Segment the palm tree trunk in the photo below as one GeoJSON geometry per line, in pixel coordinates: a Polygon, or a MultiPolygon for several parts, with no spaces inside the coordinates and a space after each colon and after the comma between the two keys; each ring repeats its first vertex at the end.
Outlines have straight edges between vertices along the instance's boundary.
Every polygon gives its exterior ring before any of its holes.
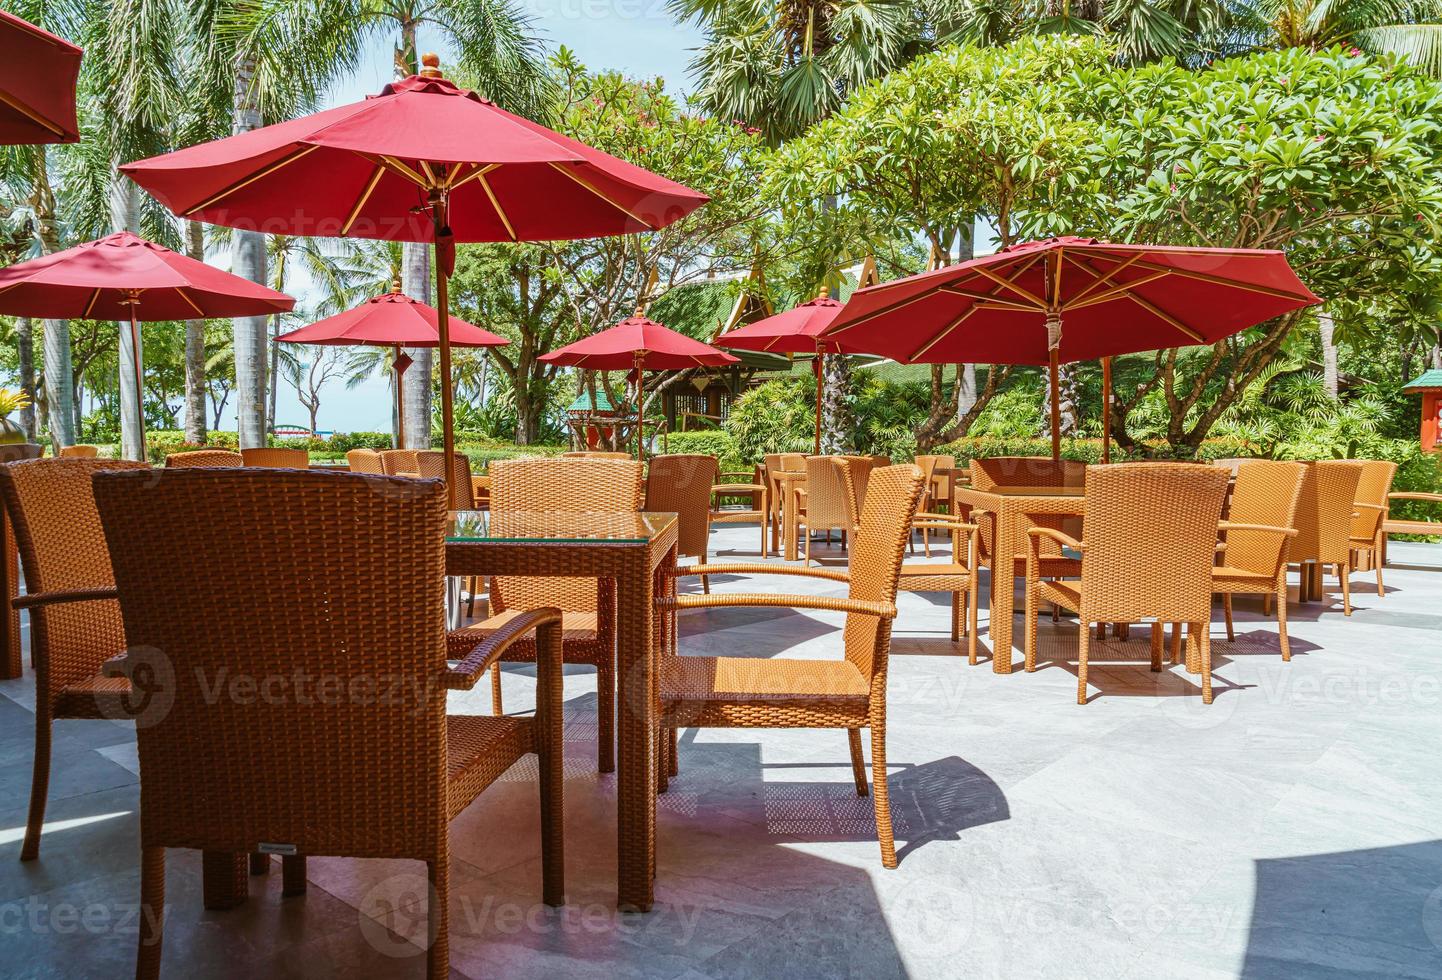
{"type": "MultiPolygon", "coordinates": [[[[405,352],[413,361],[402,377],[402,399],[404,411],[404,432],[399,434],[406,449],[429,449],[431,442],[433,351],[429,348],[406,348],[405,352]]],[[[402,288],[407,295],[423,303],[431,303],[431,250],[425,243],[408,242],[403,244],[402,275],[402,288]]],[[[401,40],[396,59],[396,78],[402,78],[417,71],[419,67],[415,21],[406,20],[401,23],[401,40]]]]}
{"type": "MultiPolygon", "coordinates": [[[[69,325],[65,319],[47,319],[42,321],[42,355],[46,425],[56,448],[74,444],[76,430],[72,392],[73,373],[69,325]]],[[[54,195],[48,178],[45,154],[37,156],[31,200],[42,250],[48,255],[60,250],[60,238],[56,220],[54,195]]]]}
{"type": "MultiPolygon", "coordinates": [[[[121,452],[123,459],[144,460],[144,419],[141,407],[145,393],[138,385],[139,374],[143,369],[143,346],[138,328],[132,333],[130,320],[118,322],[119,350],[119,373],[121,452]]],[[[126,178],[117,176],[111,187],[110,201],[112,228],[117,231],[127,231],[138,234],[140,209],[139,186],[126,178]]]]}
{"type": "MultiPolygon", "coordinates": [[[[266,415],[266,431],[274,431],[277,422],[278,392],[281,382],[279,370],[279,346],[276,339],[281,333],[281,313],[277,312],[270,318],[269,349],[269,379],[266,415]]],[[[285,293],[286,263],[291,243],[291,239],[283,239],[278,242],[277,267],[272,287],[279,292],[285,293]]]]}
{"type": "Polygon", "coordinates": [[[33,331],[33,320],[28,317],[17,318],[16,333],[18,356],[18,379],[21,390],[30,400],[31,404],[19,411],[19,423],[27,441],[34,442],[36,436],[35,383],[33,331]]]}
{"type": "MultiPolygon", "coordinates": [[[[205,321],[201,319],[190,319],[185,322],[185,418],[184,438],[187,443],[204,445],[207,437],[205,370],[205,321]]],[[[186,226],[187,256],[198,261],[204,261],[204,237],[202,225],[195,221],[187,221],[186,226]]]]}
{"type": "MultiPolygon", "coordinates": [[[[972,363],[964,363],[959,366],[956,389],[957,407],[957,418],[964,418],[975,406],[977,399],[976,365],[972,363]]],[[[975,257],[975,216],[966,216],[958,229],[958,245],[957,262],[965,262],[975,257]]]]}
{"type": "Polygon", "coordinates": [[[1324,386],[1330,398],[1336,400],[1339,396],[1338,363],[1338,352],[1334,337],[1335,326],[1331,313],[1323,309],[1318,311],[1318,328],[1322,350],[1324,386]]]}
{"type": "MultiPolygon", "coordinates": [[[[244,448],[264,447],[266,440],[266,417],[268,316],[233,318],[238,433],[240,446],[244,448]]],[[[267,259],[264,239],[259,232],[238,229],[233,236],[232,269],[233,273],[265,286],[267,259]]],[[[234,87],[233,132],[237,134],[259,128],[262,122],[253,94],[254,60],[244,59],[237,65],[234,87]]]]}

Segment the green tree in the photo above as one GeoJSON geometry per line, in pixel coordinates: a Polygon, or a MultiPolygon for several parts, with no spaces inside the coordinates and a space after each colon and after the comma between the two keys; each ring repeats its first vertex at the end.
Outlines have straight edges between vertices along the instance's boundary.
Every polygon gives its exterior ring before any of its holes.
{"type": "Polygon", "coordinates": [[[1351,46],[1375,54],[1387,53],[1406,57],[1415,65],[1436,78],[1442,77],[1442,2],[1436,0],[1265,0],[1254,0],[1253,4],[1243,8],[1249,14],[1260,45],[1318,50],[1334,46],[1351,46]]]}

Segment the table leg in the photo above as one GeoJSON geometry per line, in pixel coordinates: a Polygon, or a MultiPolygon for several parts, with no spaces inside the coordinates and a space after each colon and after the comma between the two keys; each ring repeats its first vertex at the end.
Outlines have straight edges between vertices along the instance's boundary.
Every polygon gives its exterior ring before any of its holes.
{"type": "Polygon", "coordinates": [[[796,497],[793,486],[784,480],[781,485],[783,494],[782,511],[783,526],[782,530],[786,561],[798,561],[798,547],[795,509],[796,505],[796,497]]]}
{"type": "Polygon", "coordinates": [[[991,597],[989,635],[993,653],[993,672],[999,674],[1009,674],[1012,670],[1012,651],[1014,600],[1014,556],[1015,550],[1013,523],[1016,519],[1004,505],[995,518],[996,534],[991,581],[991,597]]]}
{"type": "Polygon", "coordinates": [[[627,560],[625,569],[618,576],[617,630],[618,724],[618,906],[625,911],[647,911],[652,907],[655,834],[656,752],[656,653],[653,642],[655,586],[648,556],[637,554],[627,560]]]}
{"type": "Polygon", "coordinates": [[[23,663],[19,613],[11,604],[11,600],[18,595],[19,575],[17,549],[13,531],[7,514],[0,510],[0,563],[0,601],[4,606],[3,612],[4,622],[0,624],[0,678],[10,679],[22,677],[23,663]]]}

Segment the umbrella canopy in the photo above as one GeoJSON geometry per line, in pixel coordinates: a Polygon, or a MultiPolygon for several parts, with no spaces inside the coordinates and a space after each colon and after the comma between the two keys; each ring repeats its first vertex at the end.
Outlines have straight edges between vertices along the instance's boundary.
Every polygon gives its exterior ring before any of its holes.
{"type": "Polygon", "coordinates": [[[737,362],[736,357],[679,333],[651,320],[639,312],[602,332],[589,336],[542,356],[540,361],[597,370],[625,370],[639,367],[645,370],[682,370],[699,366],[719,366],[737,362]]]}
{"type": "Polygon", "coordinates": [[[833,322],[844,307],[842,303],[825,294],[788,310],[725,333],[716,338],[716,344],[723,347],[783,354],[817,354],[819,335],[833,322]]]}
{"type": "MultiPolygon", "coordinates": [[[[995,254],[857,291],[822,337],[905,363],[987,363],[1049,366],[1052,457],[1060,453],[1058,369],[1059,363],[1102,358],[1109,390],[1110,356],[1164,348],[1212,343],[1278,315],[1321,302],[1294,274],[1281,251],[1117,244],[1078,237],[1061,237],[1013,245],[995,254]]],[[[1110,390],[1104,396],[1104,412],[1109,414],[1110,390]]]]}
{"type": "Polygon", "coordinates": [[[0,9],[0,50],[5,54],[0,60],[0,145],[26,145],[76,142],[79,138],[76,110],[76,84],[83,52],[79,47],[0,9]]]}
{"type": "MultiPolygon", "coordinates": [[[[392,291],[372,298],[352,309],[320,320],[277,337],[279,341],[317,345],[349,346],[356,345],[422,347],[436,348],[439,343],[438,312],[435,308],[405,295],[397,285],[392,291]]],[[[452,316],[449,320],[450,342],[453,346],[472,347],[491,347],[508,345],[507,339],[452,316]]]]}
{"type": "Polygon", "coordinates": [[[0,312],[19,316],[150,321],[260,315],[289,311],[295,303],[292,297],[215,268],[125,231],[0,269],[0,312]]]}
{"type": "Polygon", "coordinates": [[[1016,245],[990,256],[858,290],[824,335],[827,339],[903,362],[1047,365],[1053,349],[1064,362],[1164,348],[1211,343],[1283,313],[1321,302],[1296,276],[1280,251],[1112,244],[1088,238],[1064,237],[1016,245]],[[1059,333],[1048,331],[1048,319],[1059,333]]]}

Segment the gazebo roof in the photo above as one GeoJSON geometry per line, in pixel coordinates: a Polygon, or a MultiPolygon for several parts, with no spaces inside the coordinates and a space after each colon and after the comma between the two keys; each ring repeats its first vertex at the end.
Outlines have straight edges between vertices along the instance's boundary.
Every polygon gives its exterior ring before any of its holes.
{"type": "Polygon", "coordinates": [[[589,391],[582,391],[565,411],[571,412],[590,411],[612,412],[616,409],[611,403],[604,389],[598,387],[595,392],[595,397],[593,402],[589,391]]]}
{"type": "Polygon", "coordinates": [[[1403,386],[1402,391],[1418,391],[1428,389],[1442,389],[1442,369],[1429,369],[1415,379],[1403,386]]]}

